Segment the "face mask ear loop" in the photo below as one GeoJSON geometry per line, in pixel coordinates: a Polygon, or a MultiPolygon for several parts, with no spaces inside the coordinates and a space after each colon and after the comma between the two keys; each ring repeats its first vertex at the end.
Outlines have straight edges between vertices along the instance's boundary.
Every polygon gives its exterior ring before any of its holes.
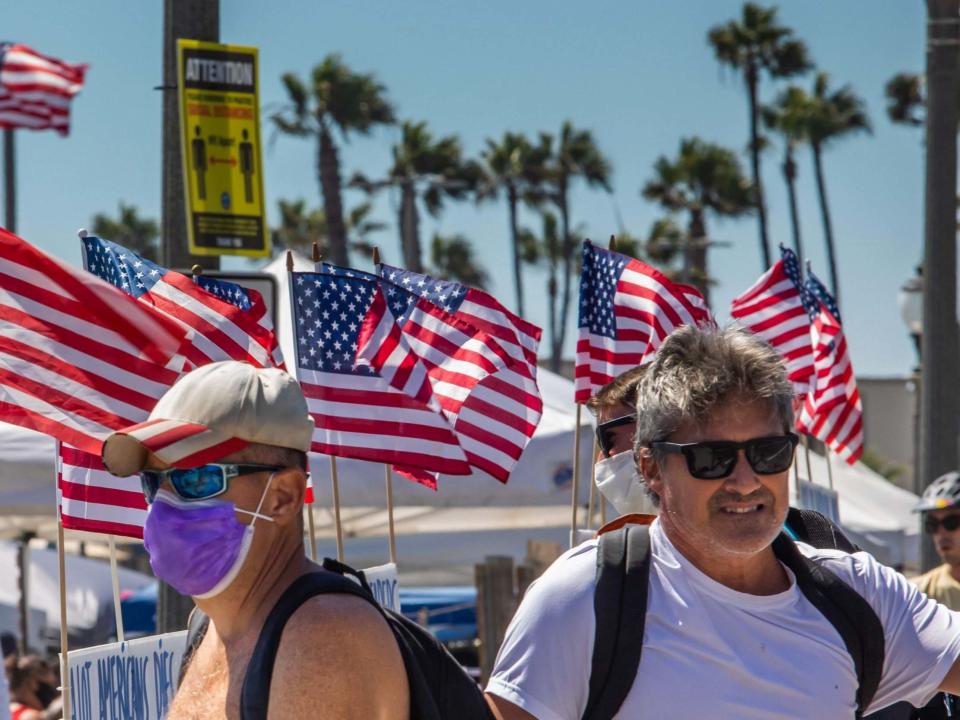
{"type": "Polygon", "coordinates": [[[250,526],[253,527],[257,519],[263,519],[266,521],[273,522],[274,518],[261,514],[260,511],[275,473],[271,472],[255,511],[251,512],[246,510],[238,509],[239,512],[245,513],[253,517],[254,519],[250,526]]]}

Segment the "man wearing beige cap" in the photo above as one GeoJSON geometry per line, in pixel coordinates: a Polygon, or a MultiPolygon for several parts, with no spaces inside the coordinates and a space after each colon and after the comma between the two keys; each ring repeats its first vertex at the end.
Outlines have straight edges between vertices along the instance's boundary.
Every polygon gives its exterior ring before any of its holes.
{"type": "Polygon", "coordinates": [[[202,367],[185,375],[161,399],[145,422],[110,435],[103,447],[103,462],[114,475],[140,473],[149,507],[143,538],[156,576],[191,597],[212,622],[194,650],[167,718],[237,718],[254,714],[273,719],[314,717],[406,719],[409,714],[409,688],[401,654],[391,629],[376,609],[359,597],[343,594],[325,594],[308,597],[277,630],[275,609],[290,601],[307,574],[326,572],[305,557],[302,538],[302,516],[308,451],[314,424],[297,382],[279,369],[259,369],[241,362],[221,362],[202,367]],[[251,693],[249,671],[273,661],[267,693],[251,693]],[[281,633],[275,657],[265,657],[262,645],[265,626],[281,633]]]}

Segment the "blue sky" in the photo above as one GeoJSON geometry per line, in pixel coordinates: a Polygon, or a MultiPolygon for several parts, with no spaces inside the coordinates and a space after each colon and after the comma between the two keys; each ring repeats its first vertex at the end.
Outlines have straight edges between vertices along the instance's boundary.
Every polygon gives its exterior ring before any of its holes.
{"type": "MultiPolygon", "coordinates": [[[[221,0],[221,41],[260,47],[262,106],[284,101],[279,75],[290,70],[304,75],[329,52],[340,52],[351,67],[378,75],[403,119],[426,120],[437,134],[458,134],[468,155],[479,153],[486,137],[498,137],[505,131],[556,132],[565,118],[592,131],[614,167],[613,195],[576,188],[572,204],[573,220],[600,241],[623,227],[642,236],[662,213],[638,194],[659,154],[675,155],[681,138],[696,135],[743,152],[748,136],[746,96],[740,78],[719,67],[704,39],[710,26],[739,15],[740,1],[574,3],[563,0],[493,1],[473,4],[408,0],[402,3],[347,2],[221,0]]],[[[924,3],[789,0],[781,3],[781,19],[808,43],[814,60],[838,85],[850,83],[866,102],[874,132],[843,141],[826,154],[825,167],[838,251],[844,318],[855,370],[861,375],[905,375],[916,361],[896,306],[897,291],[922,256],[923,151],[920,132],[891,124],[884,114],[883,85],[896,71],[924,69],[924,3]]],[[[115,212],[119,200],[134,204],[147,216],[160,217],[160,93],[151,88],[161,83],[162,2],[32,0],[6,4],[2,14],[4,36],[65,60],[90,63],[86,87],[74,102],[72,134],[67,140],[52,133],[18,132],[18,233],[47,251],[79,264],[81,258],[75,232],[98,211],[115,212]]],[[[423,244],[433,232],[463,233],[472,240],[500,298],[512,306],[506,205],[449,204],[440,218],[422,217],[423,244]]],[[[761,272],[755,219],[711,223],[711,235],[731,245],[711,251],[711,271],[720,280],[712,301],[720,319],[728,319],[729,300],[751,284],[761,272]]],[[[321,203],[314,167],[315,149],[311,142],[272,135],[265,124],[264,174],[270,221],[275,220],[277,199],[306,198],[313,206],[321,203]]],[[[382,174],[400,133],[391,127],[356,139],[340,149],[343,173],[382,174]]],[[[800,154],[799,202],[804,243],[816,273],[827,278],[822,232],[809,155],[800,154]]],[[[772,243],[791,242],[785,187],[779,171],[780,149],[765,155],[764,173],[772,243]]],[[[375,215],[390,227],[375,237],[389,262],[399,260],[395,196],[378,200],[375,215]]],[[[545,275],[535,268],[526,274],[528,317],[545,326],[545,275]]],[[[539,230],[539,218],[524,211],[521,221],[539,230]]],[[[766,84],[762,98],[771,100],[779,88],[766,84]]],[[[351,191],[345,198],[349,208],[363,199],[351,191]]],[[[228,266],[249,269],[244,261],[230,260],[228,266]]]]}

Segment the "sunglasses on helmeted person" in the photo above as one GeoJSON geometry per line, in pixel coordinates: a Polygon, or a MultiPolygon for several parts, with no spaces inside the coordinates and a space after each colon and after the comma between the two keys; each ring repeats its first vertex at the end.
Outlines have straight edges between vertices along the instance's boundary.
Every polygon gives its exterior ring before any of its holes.
{"type": "Polygon", "coordinates": [[[637,418],[636,414],[630,414],[597,424],[595,432],[598,446],[604,457],[610,457],[615,440],[614,434],[609,432],[615,428],[630,424],[635,424],[637,418]]]}
{"type": "Polygon", "coordinates": [[[685,458],[689,474],[697,479],[708,480],[724,479],[732,474],[738,462],[740,449],[742,449],[748,463],[757,475],[768,475],[777,474],[788,470],[793,460],[795,450],[800,438],[792,432],[784,435],[755,438],[740,442],[730,441],[709,441],[694,443],[676,443],[661,441],[651,443],[650,447],[661,452],[681,454],[685,458]]]}
{"type": "Polygon", "coordinates": [[[152,504],[163,481],[168,480],[176,495],[187,501],[213,498],[225,492],[230,479],[240,476],[260,472],[277,472],[285,467],[278,465],[209,463],[195,468],[171,468],[160,471],[140,471],[142,488],[148,504],[152,504]]]}
{"type": "Polygon", "coordinates": [[[955,513],[939,519],[929,515],[925,517],[923,525],[924,531],[928,534],[935,534],[941,527],[948,532],[956,531],[960,526],[960,513],[955,513]]]}

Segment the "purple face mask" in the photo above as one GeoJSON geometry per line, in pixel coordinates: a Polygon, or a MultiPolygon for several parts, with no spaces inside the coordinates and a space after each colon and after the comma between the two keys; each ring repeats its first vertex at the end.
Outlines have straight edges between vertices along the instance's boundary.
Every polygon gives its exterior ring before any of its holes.
{"type": "Polygon", "coordinates": [[[195,501],[186,501],[161,488],[149,509],[144,528],[144,545],[149,554],[151,566],[156,577],[169,584],[182,594],[202,599],[212,597],[222,592],[233,581],[240,570],[251,546],[256,518],[273,521],[270,517],[258,513],[272,478],[271,474],[255,512],[238,509],[233,503],[215,499],[195,501]],[[237,511],[255,517],[251,524],[245,525],[236,520],[237,511]]]}

